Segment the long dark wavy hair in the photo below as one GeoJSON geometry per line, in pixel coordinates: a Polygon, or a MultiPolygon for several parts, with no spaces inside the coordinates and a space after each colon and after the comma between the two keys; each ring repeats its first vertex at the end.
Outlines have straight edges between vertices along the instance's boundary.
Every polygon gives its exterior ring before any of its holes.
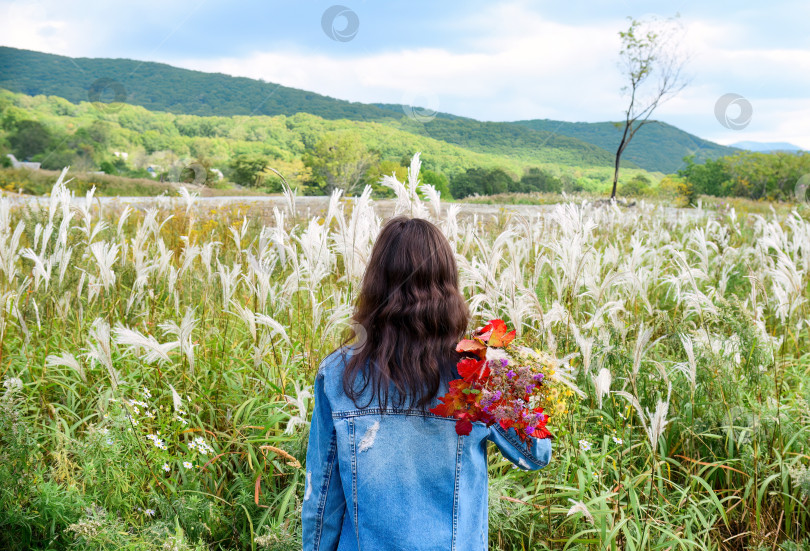
{"type": "Polygon", "coordinates": [[[459,357],[454,348],[466,330],[469,319],[469,309],[458,287],[458,272],[452,247],[439,229],[427,220],[398,216],[389,220],[383,227],[371,252],[352,319],[357,326],[354,332],[358,337],[343,373],[343,390],[358,407],[367,407],[377,398],[382,408],[386,408],[389,401],[389,387],[393,382],[396,398],[391,399],[393,407],[402,408],[409,396],[408,408],[425,408],[437,394],[442,383],[454,377],[454,370],[459,357]],[[362,406],[358,405],[358,398],[370,388],[370,401],[362,406]]]}

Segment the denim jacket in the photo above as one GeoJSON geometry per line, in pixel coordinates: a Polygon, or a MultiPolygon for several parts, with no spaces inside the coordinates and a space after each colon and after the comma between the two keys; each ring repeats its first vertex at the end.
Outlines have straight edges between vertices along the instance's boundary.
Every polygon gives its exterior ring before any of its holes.
{"type": "MultiPolygon", "coordinates": [[[[338,350],[322,362],[314,384],[314,409],[310,428],[302,518],[304,551],[336,550],[343,551],[475,551],[488,549],[488,507],[487,440],[494,442],[506,458],[524,470],[537,470],[547,465],[551,455],[550,439],[530,439],[531,447],[521,442],[514,430],[505,431],[497,424],[490,427],[477,421],[469,435],[461,436],[455,433],[455,420],[419,410],[396,408],[390,405],[383,411],[379,404],[360,409],[344,393],[342,387],[343,368],[350,353],[338,350]]],[[[358,404],[368,404],[368,398],[360,397],[358,404]]],[[[437,395],[442,396],[447,390],[444,384],[437,395]]],[[[430,407],[439,403],[436,397],[430,407]]]]}

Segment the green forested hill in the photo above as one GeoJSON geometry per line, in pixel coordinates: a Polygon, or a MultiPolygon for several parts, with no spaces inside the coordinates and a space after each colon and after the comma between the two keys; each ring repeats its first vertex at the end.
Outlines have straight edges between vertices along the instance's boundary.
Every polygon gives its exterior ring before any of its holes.
{"type": "MultiPolygon", "coordinates": [[[[0,46],[0,87],[30,96],[47,95],[62,97],[73,103],[97,99],[91,88],[102,79],[108,79],[101,101],[109,101],[117,93],[128,103],[142,106],[149,110],[188,115],[214,116],[263,115],[271,116],[307,113],[328,120],[373,121],[410,133],[455,145],[473,152],[507,158],[516,162],[553,164],[576,167],[609,167],[619,134],[610,123],[571,123],[556,121],[487,122],[441,113],[425,125],[407,118],[400,105],[354,103],[258,80],[182,69],[163,64],[122,59],[73,58],[0,46]]],[[[700,139],[667,124],[650,125],[639,133],[626,154],[626,167],[639,166],[651,171],[670,172],[680,168],[684,155],[695,154],[697,160],[716,157],[734,150],[700,139]]]]}
{"type": "MultiPolygon", "coordinates": [[[[348,134],[359,141],[381,161],[393,161],[397,166],[415,152],[422,151],[426,167],[452,178],[470,167],[502,168],[518,178],[528,167],[541,167],[558,173],[566,171],[576,178],[584,178],[595,183],[608,181],[610,168],[588,162],[589,145],[578,142],[586,148],[578,154],[576,148],[553,146],[526,150],[512,155],[499,154],[494,146],[492,153],[476,151],[417,131],[406,122],[385,123],[374,121],[331,120],[305,113],[288,116],[199,116],[150,111],[140,106],[122,105],[110,109],[100,108],[87,101],[76,105],[56,96],[30,96],[0,90],[0,149],[10,144],[13,137],[19,137],[26,122],[35,121],[46,135],[39,154],[31,154],[31,160],[42,162],[44,168],[57,169],[67,165],[95,171],[103,161],[115,162],[114,151],[127,152],[130,166],[143,168],[155,164],[163,168],[203,158],[213,166],[226,170],[239,155],[260,156],[291,170],[300,168],[300,161],[327,135],[348,134]]],[[[523,129],[523,133],[538,134],[523,129]]]]}
{"type": "MultiPolygon", "coordinates": [[[[689,155],[694,155],[696,163],[740,152],[735,148],[724,146],[705,140],[663,122],[655,121],[644,126],[633,139],[625,152],[624,158],[647,170],[671,173],[685,166],[682,159],[689,155]]],[[[536,131],[544,131],[575,138],[602,148],[614,154],[620,142],[622,129],[611,122],[592,123],[568,122],[544,119],[519,121],[514,123],[536,131]]]]}
{"type": "MultiPolygon", "coordinates": [[[[227,116],[240,115],[293,115],[300,112],[310,113],[326,119],[375,120],[395,117],[394,113],[371,105],[340,100],[309,92],[252,79],[183,69],[160,63],[135,61],[127,59],[74,58],[0,46],[0,88],[30,95],[52,95],[62,97],[73,103],[92,100],[90,89],[100,79],[109,79],[121,85],[127,103],[142,106],[150,110],[182,114],[227,116]]],[[[116,84],[104,90],[109,95],[102,100],[112,99],[116,91],[116,84]]]]}

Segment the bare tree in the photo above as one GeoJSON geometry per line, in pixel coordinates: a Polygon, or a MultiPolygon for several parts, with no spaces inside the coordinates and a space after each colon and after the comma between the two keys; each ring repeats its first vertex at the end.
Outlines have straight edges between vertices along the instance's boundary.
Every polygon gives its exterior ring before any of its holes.
{"type": "Polygon", "coordinates": [[[682,72],[687,58],[680,48],[681,28],[676,17],[662,21],[655,18],[643,22],[628,16],[630,24],[626,31],[620,31],[621,42],[620,57],[623,77],[630,82],[621,90],[629,95],[629,104],[625,114],[622,137],[615,156],[614,174],[611,199],[615,198],[619,174],[621,157],[632,139],[641,127],[650,122],[649,117],[659,105],[682,90],[688,83],[682,72]]]}

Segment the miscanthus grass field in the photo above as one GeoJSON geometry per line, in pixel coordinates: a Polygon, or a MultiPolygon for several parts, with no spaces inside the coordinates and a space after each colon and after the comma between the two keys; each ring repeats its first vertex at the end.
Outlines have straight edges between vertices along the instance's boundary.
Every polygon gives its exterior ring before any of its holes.
{"type": "MultiPolygon", "coordinates": [[[[89,196],[72,201],[64,172],[42,207],[0,199],[0,543],[3,549],[299,549],[311,383],[320,360],[350,333],[351,305],[382,218],[368,192],[350,201],[334,195],[324,216],[303,217],[292,195],[266,218],[201,208],[185,190],[169,208],[103,207],[89,196]]],[[[552,463],[543,471],[521,472],[490,449],[490,547],[494,549],[713,549],[810,550],[810,410],[810,325],[807,285],[810,272],[810,220],[805,211],[758,214],[700,207],[676,211],[642,203],[632,208],[567,202],[544,214],[479,217],[465,213],[463,205],[443,205],[430,187],[417,188],[418,159],[406,184],[386,179],[397,193],[396,211],[429,218],[441,227],[456,250],[462,285],[477,323],[499,316],[518,329],[520,341],[557,356],[576,388],[548,422],[555,435],[552,463]]]]}

